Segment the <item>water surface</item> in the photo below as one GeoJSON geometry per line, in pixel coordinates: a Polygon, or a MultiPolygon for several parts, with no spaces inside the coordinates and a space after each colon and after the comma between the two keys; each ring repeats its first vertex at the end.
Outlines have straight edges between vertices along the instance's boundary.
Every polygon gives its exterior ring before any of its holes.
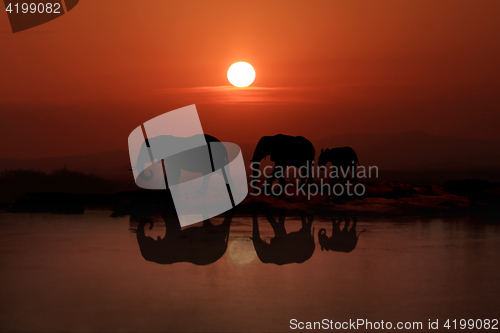
{"type": "MultiPolygon", "coordinates": [[[[302,321],[319,321],[325,318],[337,321],[362,318],[374,321],[422,321],[425,326],[429,320],[499,318],[500,299],[500,224],[469,217],[441,218],[413,218],[382,220],[359,219],[357,230],[367,229],[361,236],[356,248],[350,253],[321,251],[317,236],[319,229],[324,228],[331,234],[332,222],[327,218],[315,216],[313,224],[316,247],[312,257],[303,263],[280,265],[262,263],[256,255],[252,241],[252,217],[235,215],[231,223],[227,252],[213,264],[199,266],[189,263],[159,264],[145,260],[141,254],[135,233],[128,230],[138,227],[127,218],[109,218],[110,211],[88,211],[80,216],[45,214],[0,214],[0,299],[0,330],[6,331],[290,331],[290,319],[302,321]]],[[[264,217],[259,215],[261,237],[268,240],[273,236],[273,231],[264,217]]],[[[165,225],[157,217],[155,227],[145,232],[154,238],[165,234],[165,225]]],[[[285,226],[288,232],[300,230],[300,218],[291,216],[286,218],[285,226]]]]}

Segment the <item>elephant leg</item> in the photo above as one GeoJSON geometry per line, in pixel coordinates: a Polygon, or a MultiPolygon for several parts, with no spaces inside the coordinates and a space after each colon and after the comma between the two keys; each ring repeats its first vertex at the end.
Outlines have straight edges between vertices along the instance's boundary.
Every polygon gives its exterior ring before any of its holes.
{"type": "Polygon", "coordinates": [[[304,214],[299,218],[301,218],[301,222],[302,222],[300,231],[308,234],[312,231],[311,230],[313,219],[313,215],[307,215],[307,216],[304,214]],[[307,218],[307,221],[306,219],[307,218]]]}
{"type": "Polygon", "coordinates": [[[337,179],[335,180],[340,181],[343,179],[342,169],[342,166],[343,165],[340,164],[336,165],[338,171],[337,174],[337,179]]]}
{"type": "Polygon", "coordinates": [[[203,222],[202,227],[207,228],[213,227],[213,225],[210,220],[211,219],[207,219],[203,220],[203,222]]]}
{"type": "Polygon", "coordinates": [[[331,183],[333,183],[335,179],[335,175],[334,173],[335,167],[332,163],[329,169],[325,164],[325,178],[331,183]]]}
{"type": "Polygon", "coordinates": [[[300,169],[302,167],[307,166],[307,163],[306,165],[298,166],[297,167],[299,171],[298,172],[298,176],[299,176],[301,180],[299,186],[301,186],[305,184],[308,178],[308,174],[310,174],[310,169],[304,176],[302,173],[300,169]]]}
{"type": "Polygon", "coordinates": [[[331,184],[334,180],[334,172],[333,174],[334,166],[332,162],[330,165],[330,172],[327,170],[329,170],[326,164],[325,167],[325,178],[328,178],[331,184]]]}
{"type": "Polygon", "coordinates": [[[313,171],[314,169],[314,159],[311,163],[311,166],[309,170],[308,169],[309,173],[309,177],[308,182],[310,184],[314,183],[313,171]]]}
{"type": "Polygon", "coordinates": [[[276,179],[276,175],[277,169],[275,164],[275,167],[274,167],[270,177],[266,180],[265,187],[269,187],[270,190],[272,187],[272,185],[276,179]]]}
{"type": "Polygon", "coordinates": [[[180,234],[181,230],[181,226],[179,220],[175,211],[175,209],[171,208],[170,209],[166,208],[161,213],[161,214],[166,226],[166,235],[176,235],[180,234]]]}
{"type": "Polygon", "coordinates": [[[340,224],[342,220],[343,219],[338,218],[337,221],[334,219],[332,219],[333,224],[332,231],[333,234],[338,233],[340,233],[340,224]]]}
{"type": "Polygon", "coordinates": [[[275,220],[273,216],[270,214],[266,214],[266,217],[268,221],[271,225],[273,229],[276,238],[277,237],[282,237],[286,236],[286,230],[284,226],[284,217],[280,216],[279,220],[281,220],[279,222],[275,220]]]}
{"type": "Polygon", "coordinates": [[[222,233],[226,235],[225,238],[226,243],[227,243],[229,234],[230,226],[232,220],[234,215],[234,208],[229,210],[225,213],[225,217],[224,220],[220,225],[216,227],[218,231],[218,232],[222,233]]]}
{"type": "Polygon", "coordinates": [[[229,225],[231,222],[233,218],[235,209],[231,209],[227,211],[226,210],[225,217],[223,223],[225,225],[229,225]]]}
{"type": "Polygon", "coordinates": [[[175,185],[179,183],[180,178],[181,174],[181,169],[179,168],[170,168],[166,170],[168,175],[164,180],[165,184],[165,188],[169,188],[172,196],[174,198],[180,198],[181,196],[178,186],[173,186],[175,183],[175,185]]]}
{"type": "Polygon", "coordinates": [[[257,213],[255,211],[253,217],[253,230],[251,238],[254,246],[255,251],[259,259],[264,263],[268,263],[272,262],[270,254],[270,244],[267,243],[260,238],[260,234],[259,229],[257,213]]]}
{"type": "Polygon", "coordinates": [[[353,224],[350,230],[350,231],[355,233],[356,235],[356,228],[357,222],[357,218],[353,218],[353,224]]]}
{"type": "Polygon", "coordinates": [[[304,185],[306,181],[306,178],[304,177],[302,177],[300,182],[299,185],[300,186],[304,185]]]}
{"type": "Polygon", "coordinates": [[[302,173],[300,171],[300,166],[299,168],[298,166],[299,170],[298,174],[301,179],[299,185],[300,186],[301,186],[305,184],[307,180],[307,173],[306,175],[302,175],[302,173]]]}
{"type": "Polygon", "coordinates": [[[252,239],[254,243],[261,240],[260,235],[258,220],[257,214],[258,213],[254,212],[253,217],[253,226],[252,239]]]}
{"type": "Polygon", "coordinates": [[[300,231],[306,231],[308,226],[307,223],[306,218],[304,214],[303,213],[300,217],[301,221],[301,227],[300,231]]]}
{"type": "MultiPolygon", "coordinates": [[[[285,222],[286,214],[286,210],[280,210],[279,213],[279,217],[278,222],[280,226],[284,231],[285,229],[285,222]]],[[[286,231],[285,232],[286,234],[286,231]]]]}
{"type": "Polygon", "coordinates": [[[279,181],[280,186],[281,186],[283,190],[286,184],[286,181],[284,177],[284,173],[286,173],[282,170],[286,170],[286,166],[287,165],[283,166],[280,164],[276,163],[272,173],[272,176],[268,184],[271,191],[273,184],[276,179],[279,181]]]}
{"type": "Polygon", "coordinates": [[[202,184],[200,188],[196,193],[201,196],[201,195],[205,195],[208,191],[209,181],[211,176],[205,175],[204,174],[202,184]]]}
{"type": "Polygon", "coordinates": [[[314,220],[314,215],[312,214],[308,214],[310,215],[307,215],[308,227],[310,231],[314,220]]]}
{"type": "Polygon", "coordinates": [[[351,219],[347,218],[346,217],[344,227],[342,231],[345,232],[347,232],[350,224],[350,220],[351,219]]]}
{"type": "Polygon", "coordinates": [[[345,171],[346,169],[345,178],[346,180],[350,179],[351,181],[353,178],[352,169],[352,165],[348,162],[346,160],[345,165],[345,171]]]}
{"type": "Polygon", "coordinates": [[[341,164],[341,171],[342,169],[341,174],[342,180],[347,180],[349,176],[349,166],[346,164],[341,164]]]}
{"type": "Polygon", "coordinates": [[[284,166],[279,166],[281,167],[283,171],[281,177],[279,177],[279,179],[276,175],[276,179],[277,177],[279,181],[279,182],[283,189],[284,188],[286,184],[285,174],[286,174],[287,167],[286,165],[284,166]]]}

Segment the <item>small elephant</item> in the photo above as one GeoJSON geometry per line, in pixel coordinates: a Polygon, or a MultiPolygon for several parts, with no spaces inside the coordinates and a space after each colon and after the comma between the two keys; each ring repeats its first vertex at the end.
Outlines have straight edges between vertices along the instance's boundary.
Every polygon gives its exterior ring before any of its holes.
{"type": "Polygon", "coordinates": [[[357,178],[355,169],[359,162],[357,155],[353,148],[349,147],[339,147],[341,148],[321,149],[320,155],[318,159],[318,167],[326,166],[328,162],[332,162],[332,167],[337,167],[339,170],[339,176],[347,178],[348,173],[355,182],[357,178]]]}
{"type": "Polygon", "coordinates": [[[302,226],[300,230],[295,232],[287,233],[284,225],[286,214],[286,210],[278,211],[279,217],[277,222],[270,212],[266,213],[266,218],[271,225],[274,231],[275,237],[271,239],[269,243],[261,239],[259,229],[257,214],[254,212],[253,221],[253,234],[252,239],[256,253],[262,263],[273,263],[279,265],[294,263],[302,263],[310,259],[315,250],[314,233],[314,229],[311,231],[313,219],[312,215],[307,216],[304,214],[301,216],[302,226]]]}
{"type": "Polygon", "coordinates": [[[353,218],[353,224],[350,230],[348,229],[350,222],[350,218],[345,218],[345,224],[343,230],[340,229],[340,225],[343,219],[339,218],[338,220],[332,219],[333,224],[332,235],[331,237],[327,237],[325,228],[320,229],[318,233],[318,240],[322,250],[341,252],[349,253],[356,247],[360,234],[367,230],[363,230],[358,234],[356,234],[356,230],[357,218],[353,218]]]}
{"type": "MultiPolygon", "coordinates": [[[[306,167],[308,171],[306,175],[301,180],[301,185],[305,183],[307,179],[309,183],[313,183],[313,173],[310,171],[314,164],[315,152],[315,148],[309,140],[301,136],[293,136],[278,134],[274,136],[265,136],[260,139],[256,147],[251,161],[253,172],[253,179],[257,180],[261,160],[269,156],[275,164],[272,175],[266,182],[266,186],[272,186],[273,182],[280,176],[277,174],[280,169],[286,171],[287,166],[299,168],[306,167]]],[[[279,178],[280,185],[285,186],[285,180],[283,176],[279,178]]]]}
{"type": "Polygon", "coordinates": [[[223,256],[227,249],[230,225],[234,214],[234,209],[228,210],[225,214],[225,219],[220,225],[215,226],[208,220],[204,220],[202,226],[190,227],[182,230],[174,208],[171,208],[161,213],[166,225],[166,232],[164,238],[154,239],[145,235],[144,229],[147,223],[150,225],[149,229],[153,229],[153,220],[146,218],[141,221],[137,229],[137,239],[141,253],[145,260],[154,262],[160,264],[171,264],[181,262],[188,262],[198,265],[207,265],[215,262],[223,256]]]}

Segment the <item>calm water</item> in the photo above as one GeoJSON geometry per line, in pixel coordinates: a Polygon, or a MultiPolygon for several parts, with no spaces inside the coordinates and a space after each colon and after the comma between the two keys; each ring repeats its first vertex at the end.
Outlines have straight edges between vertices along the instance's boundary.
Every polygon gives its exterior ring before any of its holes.
{"type": "MultiPolygon", "coordinates": [[[[228,249],[220,259],[212,264],[200,266],[189,263],[159,264],[145,260],[141,254],[136,235],[128,229],[138,227],[127,218],[109,218],[110,211],[88,211],[82,216],[0,213],[0,262],[2,270],[0,277],[0,330],[8,331],[289,331],[291,318],[301,321],[319,321],[326,318],[336,321],[362,318],[374,321],[422,321],[426,326],[429,319],[440,319],[440,325],[447,319],[500,318],[500,225],[466,217],[447,219],[358,220],[358,231],[365,229],[355,249],[349,253],[321,251],[317,233],[322,227],[331,235],[332,221],[316,216],[313,223],[316,248],[310,259],[300,264],[279,265],[262,263],[257,256],[252,241],[252,218],[235,215],[231,223],[228,249]]],[[[261,238],[269,240],[274,233],[264,216],[259,216],[261,238]]],[[[285,225],[288,232],[299,230],[301,226],[299,217],[287,217],[285,225]]],[[[155,227],[145,233],[155,238],[165,233],[165,226],[158,217],[155,227]]]]}

